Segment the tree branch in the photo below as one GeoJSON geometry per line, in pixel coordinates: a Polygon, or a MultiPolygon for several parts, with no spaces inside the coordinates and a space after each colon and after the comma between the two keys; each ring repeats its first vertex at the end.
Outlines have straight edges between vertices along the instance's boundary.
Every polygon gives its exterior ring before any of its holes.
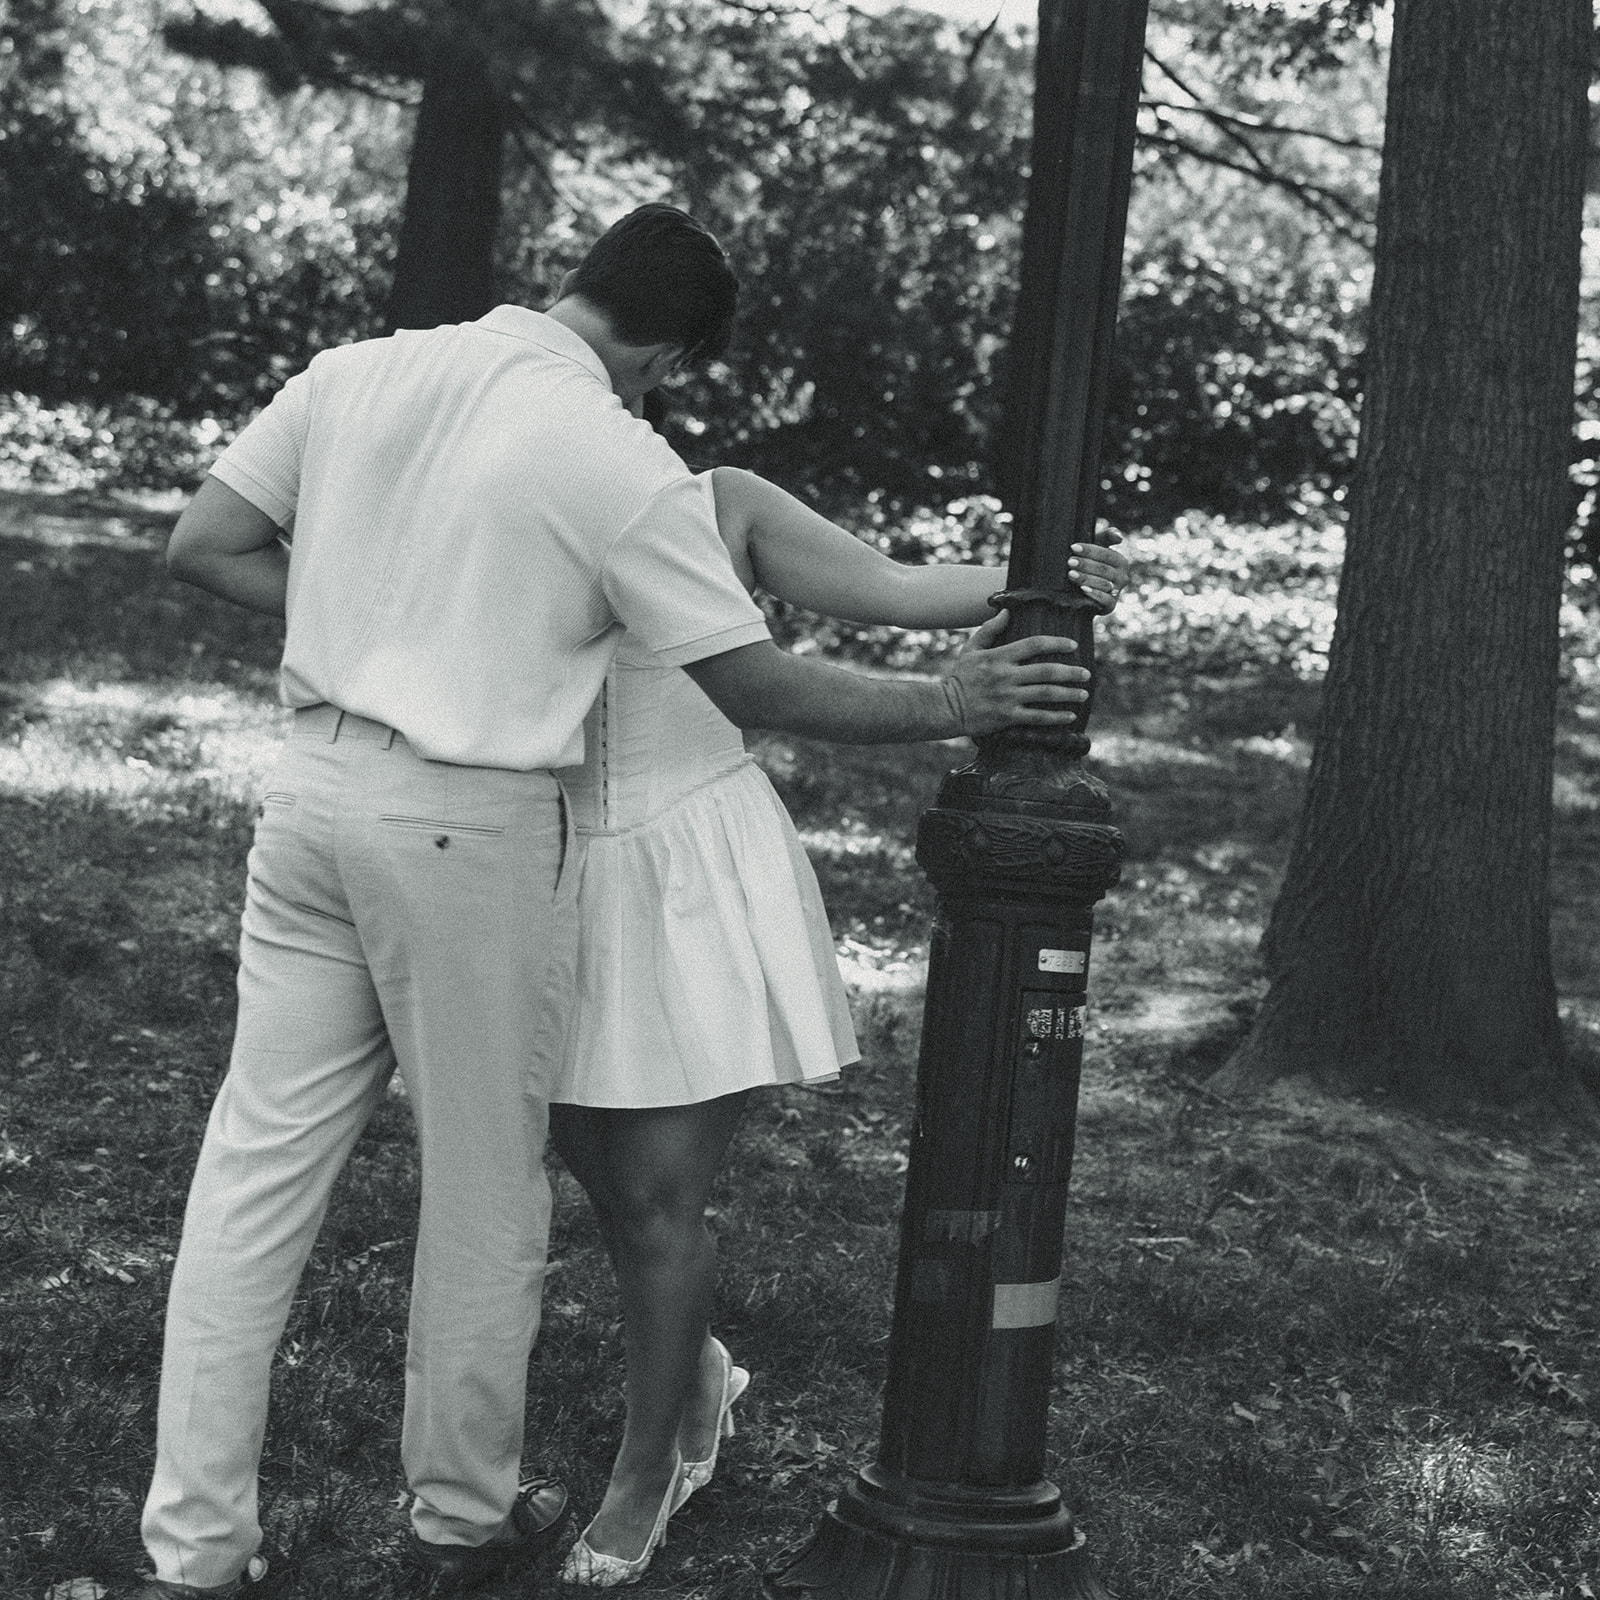
{"type": "Polygon", "coordinates": [[[976,33],[969,48],[965,65],[965,72],[969,78],[975,69],[981,54],[990,39],[994,34],[1001,16],[1001,11],[997,9],[993,18],[976,33]]]}
{"type": "Polygon", "coordinates": [[[1368,251],[1374,246],[1370,234],[1359,230],[1372,228],[1373,221],[1336,194],[1273,169],[1258,160],[1250,165],[1231,159],[1219,152],[1196,145],[1162,125],[1155,133],[1142,132],[1140,136],[1143,141],[1253,178],[1266,185],[1284,190],[1328,224],[1342,237],[1368,251]],[[1341,218],[1334,209],[1335,205],[1346,213],[1351,221],[1341,218]]]}
{"type": "Polygon", "coordinates": [[[1201,116],[1220,126],[1230,125],[1253,132],[1315,139],[1338,147],[1375,155],[1381,155],[1381,147],[1360,139],[1332,134],[1320,130],[1276,123],[1238,113],[1222,112],[1204,105],[1184,104],[1146,97],[1141,99],[1141,105],[1153,109],[1186,112],[1201,116]]]}
{"type": "Polygon", "coordinates": [[[810,4],[795,4],[791,5],[762,3],[758,0],[718,0],[719,4],[727,9],[758,17],[786,19],[797,16],[814,16],[814,6],[810,4]]]}
{"type": "Polygon", "coordinates": [[[385,80],[363,77],[359,71],[330,65],[324,75],[326,86],[347,88],[373,99],[396,105],[409,110],[417,110],[421,103],[421,93],[411,93],[391,87],[385,80]]]}
{"type": "MultiPolygon", "coordinates": [[[[1346,238],[1370,251],[1374,220],[1340,194],[1310,180],[1293,177],[1271,164],[1250,140],[1239,131],[1240,122],[1221,113],[1211,119],[1223,138],[1243,152],[1247,162],[1232,161],[1220,153],[1192,143],[1164,122],[1161,107],[1152,106],[1158,132],[1143,137],[1197,159],[1255,178],[1266,185],[1287,191],[1346,238]],[[1344,221],[1334,214],[1335,210],[1344,214],[1344,221]]],[[[1144,56],[1196,105],[1176,108],[1206,114],[1197,91],[1153,51],[1147,48],[1144,56]]]]}
{"type": "Polygon", "coordinates": [[[509,124],[511,133],[530,171],[549,202],[558,203],[562,198],[562,193],[551,173],[544,153],[534,144],[532,135],[537,131],[543,138],[542,130],[531,129],[526,122],[513,119],[509,124]]]}
{"type": "Polygon", "coordinates": [[[1144,58],[1152,64],[1194,103],[1199,104],[1202,98],[1196,91],[1177,74],[1175,70],[1164,61],[1151,49],[1147,46],[1144,51],[1144,58]]]}

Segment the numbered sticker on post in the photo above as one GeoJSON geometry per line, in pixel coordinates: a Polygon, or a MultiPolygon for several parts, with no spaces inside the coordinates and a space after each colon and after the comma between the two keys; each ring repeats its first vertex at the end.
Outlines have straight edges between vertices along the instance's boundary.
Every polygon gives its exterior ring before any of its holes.
{"type": "Polygon", "coordinates": [[[1084,1036],[1087,1012],[1085,1006],[1065,1006],[1055,997],[1036,993],[1024,995],[1024,1015],[1025,1037],[1040,1041],[1078,1039],[1084,1036]]]}
{"type": "Polygon", "coordinates": [[[1070,974],[1085,973],[1087,954],[1086,950],[1041,948],[1038,957],[1038,969],[1043,972],[1070,974]]]}

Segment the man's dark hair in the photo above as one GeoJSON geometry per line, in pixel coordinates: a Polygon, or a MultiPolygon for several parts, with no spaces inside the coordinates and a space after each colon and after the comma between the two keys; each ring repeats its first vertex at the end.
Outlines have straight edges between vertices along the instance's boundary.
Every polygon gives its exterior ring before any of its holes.
{"type": "Polygon", "coordinates": [[[618,339],[633,345],[668,343],[682,345],[690,363],[713,359],[724,352],[732,330],[738,283],[716,238],[688,213],[663,203],[642,205],[612,226],[590,249],[567,286],[566,293],[580,295],[607,314],[618,339]]]}

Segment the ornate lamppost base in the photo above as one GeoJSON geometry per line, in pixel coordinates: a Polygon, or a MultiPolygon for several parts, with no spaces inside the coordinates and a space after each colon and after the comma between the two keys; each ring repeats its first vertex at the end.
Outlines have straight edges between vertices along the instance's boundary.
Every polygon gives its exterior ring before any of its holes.
{"type": "Polygon", "coordinates": [[[797,1554],[786,1556],[765,1574],[762,1588],[769,1600],[917,1600],[1112,1600],[1097,1576],[1082,1533],[1068,1549],[1038,1555],[920,1543],[845,1521],[836,1504],[827,1510],[810,1542],[797,1554]]]}
{"type": "Polygon", "coordinates": [[[788,1552],[765,1574],[763,1588],[769,1600],[1110,1600],[1095,1571],[1082,1534],[1077,1531],[1054,1485],[1043,1481],[1019,1490],[997,1491],[920,1482],[869,1465],[829,1507],[811,1540],[801,1550],[788,1552]]]}

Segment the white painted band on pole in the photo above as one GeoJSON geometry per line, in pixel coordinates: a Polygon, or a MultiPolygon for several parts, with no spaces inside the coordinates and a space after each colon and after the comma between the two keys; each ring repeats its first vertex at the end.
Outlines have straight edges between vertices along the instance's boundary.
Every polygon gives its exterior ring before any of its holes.
{"type": "Polygon", "coordinates": [[[1059,1275],[1046,1282],[995,1285],[991,1328],[996,1329],[1017,1329],[1049,1325],[1055,1321],[1061,1280],[1059,1275]]]}

